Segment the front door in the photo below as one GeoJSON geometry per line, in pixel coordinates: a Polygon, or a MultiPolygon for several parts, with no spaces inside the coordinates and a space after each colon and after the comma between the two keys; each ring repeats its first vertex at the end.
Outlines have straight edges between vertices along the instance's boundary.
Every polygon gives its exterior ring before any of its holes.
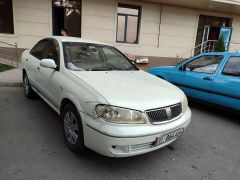
{"type": "Polygon", "coordinates": [[[43,96],[49,100],[56,108],[58,103],[57,100],[59,99],[60,89],[60,84],[59,86],[60,81],[59,77],[60,75],[59,71],[60,67],[60,58],[59,50],[59,46],[57,41],[52,39],[47,39],[49,40],[45,40],[45,43],[46,47],[43,53],[43,55],[42,59],[53,59],[55,62],[57,66],[57,68],[56,69],[52,69],[40,66],[39,69],[39,71],[37,75],[37,80],[40,85],[40,89],[43,96]]]}
{"type": "Polygon", "coordinates": [[[28,57],[24,60],[29,63],[27,63],[28,69],[28,77],[30,81],[31,85],[39,91],[41,86],[38,81],[38,75],[40,68],[40,60],[41,60],[43,56],[43,52],[44,52],[46,47],[45,45],[45,41],[43,40],[41,41],[40,41],[31,49],[29,57],[28,57]]]}
{"type": "Polygon", "coordinates": [[[231,36],[232,28],[228,27],[222,27],[220,30],[219,38],[222,37],[223,37],[223,39],[225,43],[225,49],[227,52],[229,48],[229,44],[231,36]]]}
{"type": "Polygon", "coordinates": [[[206,101],[210,101],[210,90],[214,79],[216,74],[216,71],[223,58],[223,56],[219,55],[202,55],[197,57],[197,58],[190,61],[183,65],[183,66],[185,70],[183,72],[185,76],[181,84],[185,93],[189,96],[193,98],[200,99],[206,101]]]}

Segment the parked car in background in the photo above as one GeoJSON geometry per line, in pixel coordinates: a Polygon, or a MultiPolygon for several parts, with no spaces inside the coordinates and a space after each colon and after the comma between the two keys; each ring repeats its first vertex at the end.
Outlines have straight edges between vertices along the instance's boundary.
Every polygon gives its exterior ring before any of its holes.
{"type": "Polygon", "coordinates": [[[186,94],[188,96],[195,99],[201,100],[233,109],[233,110],[240,111],[240,53],[226,53],[210,52],[212,53],[207,53],[196,56],[176,66],[160,67],[153,67],[149,69],[150,73],[168,81],[182,89],[186,94]]]}
{"type": "Polygon", "coordinates": [[[186,95],[181,90],[169,83],[136,68],[122,53],[112,46],[98,42],[69,37],[50,37],[40,41],[30,50],[26,50],[22,56],[24,89],[26,97],[32,98],[36,93],[52,107],[61,117],[64,135],[66,143],[71,150],[75,152],[81,152],[87,147],[105,156],[118,157],[132,156],[152,151],[158,149],[171,143],[178,138],[189,124],[191,119],[191,112],[188,106],[186,95]]]}

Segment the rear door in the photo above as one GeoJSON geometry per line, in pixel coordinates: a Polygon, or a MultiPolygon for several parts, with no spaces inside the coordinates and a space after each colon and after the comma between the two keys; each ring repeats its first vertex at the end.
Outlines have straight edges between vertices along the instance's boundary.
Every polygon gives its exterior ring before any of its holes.
{"type": "Polygon", "coordinates": [[[185,71],[184,72],[185,76],[180,84],[181,88],[187,95],[193,98],[200,99],[206,101],[210,101],[210,90],[214,79],[216,75],[219,64],[221,64],[222,60],[223,60],[224,56],[220,55],[202,55],[188,62],[183,66],[185,71]]]}
{"type": "Polygon", "coordinates": [[[213,103],[222,105],[236,110],[240,110],[240,56],[229,56],[225,64],[222,65],[221,71],[219,71],[215,79],[214,80],[211,91],[212,91],[211,98],[211,102],[213,103]]]}

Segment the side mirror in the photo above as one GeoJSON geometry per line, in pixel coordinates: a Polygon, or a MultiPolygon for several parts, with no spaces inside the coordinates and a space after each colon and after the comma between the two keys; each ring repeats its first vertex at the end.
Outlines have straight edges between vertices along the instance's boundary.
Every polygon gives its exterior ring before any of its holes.
{"type": "Polygon", "coordinates": [[[57,66],[54,60],[52,59],[42,59],[40,62],[40,66],[47,68],[54,69],[58,68],[57,67],[57,66]]]}
{"type": "Polygon", "coordinates": [[[179,70],[181,71],[185,71],[186,69],[187,68],[183,65],[181,66],[180,66],[179,70]]]}
{"type": "Polygon", "coordinates": [[[128,60],[134,65],[136,65],[136,61],[128,60]]]}

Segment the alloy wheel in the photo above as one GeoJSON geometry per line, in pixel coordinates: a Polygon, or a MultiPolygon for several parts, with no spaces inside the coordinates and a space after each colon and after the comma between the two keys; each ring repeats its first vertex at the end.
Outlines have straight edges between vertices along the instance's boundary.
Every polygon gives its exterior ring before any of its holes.
{"type": "Polygon", "coordinates": [[[29,95],[29,90],[30,86],[29,81],[27,76],[25,74],[24,83],[24,88],[26,96],[28,93],[29,95]]]}
{"type": "Polygon", "coordinates": [[[66,112],[66,113],[64,117],[64,128],[65,134],[69,143],[72,144],[76,144],[76,143],[78,139],[78,127],[77,120],[74,114],[70,111],[66,112]]]}

